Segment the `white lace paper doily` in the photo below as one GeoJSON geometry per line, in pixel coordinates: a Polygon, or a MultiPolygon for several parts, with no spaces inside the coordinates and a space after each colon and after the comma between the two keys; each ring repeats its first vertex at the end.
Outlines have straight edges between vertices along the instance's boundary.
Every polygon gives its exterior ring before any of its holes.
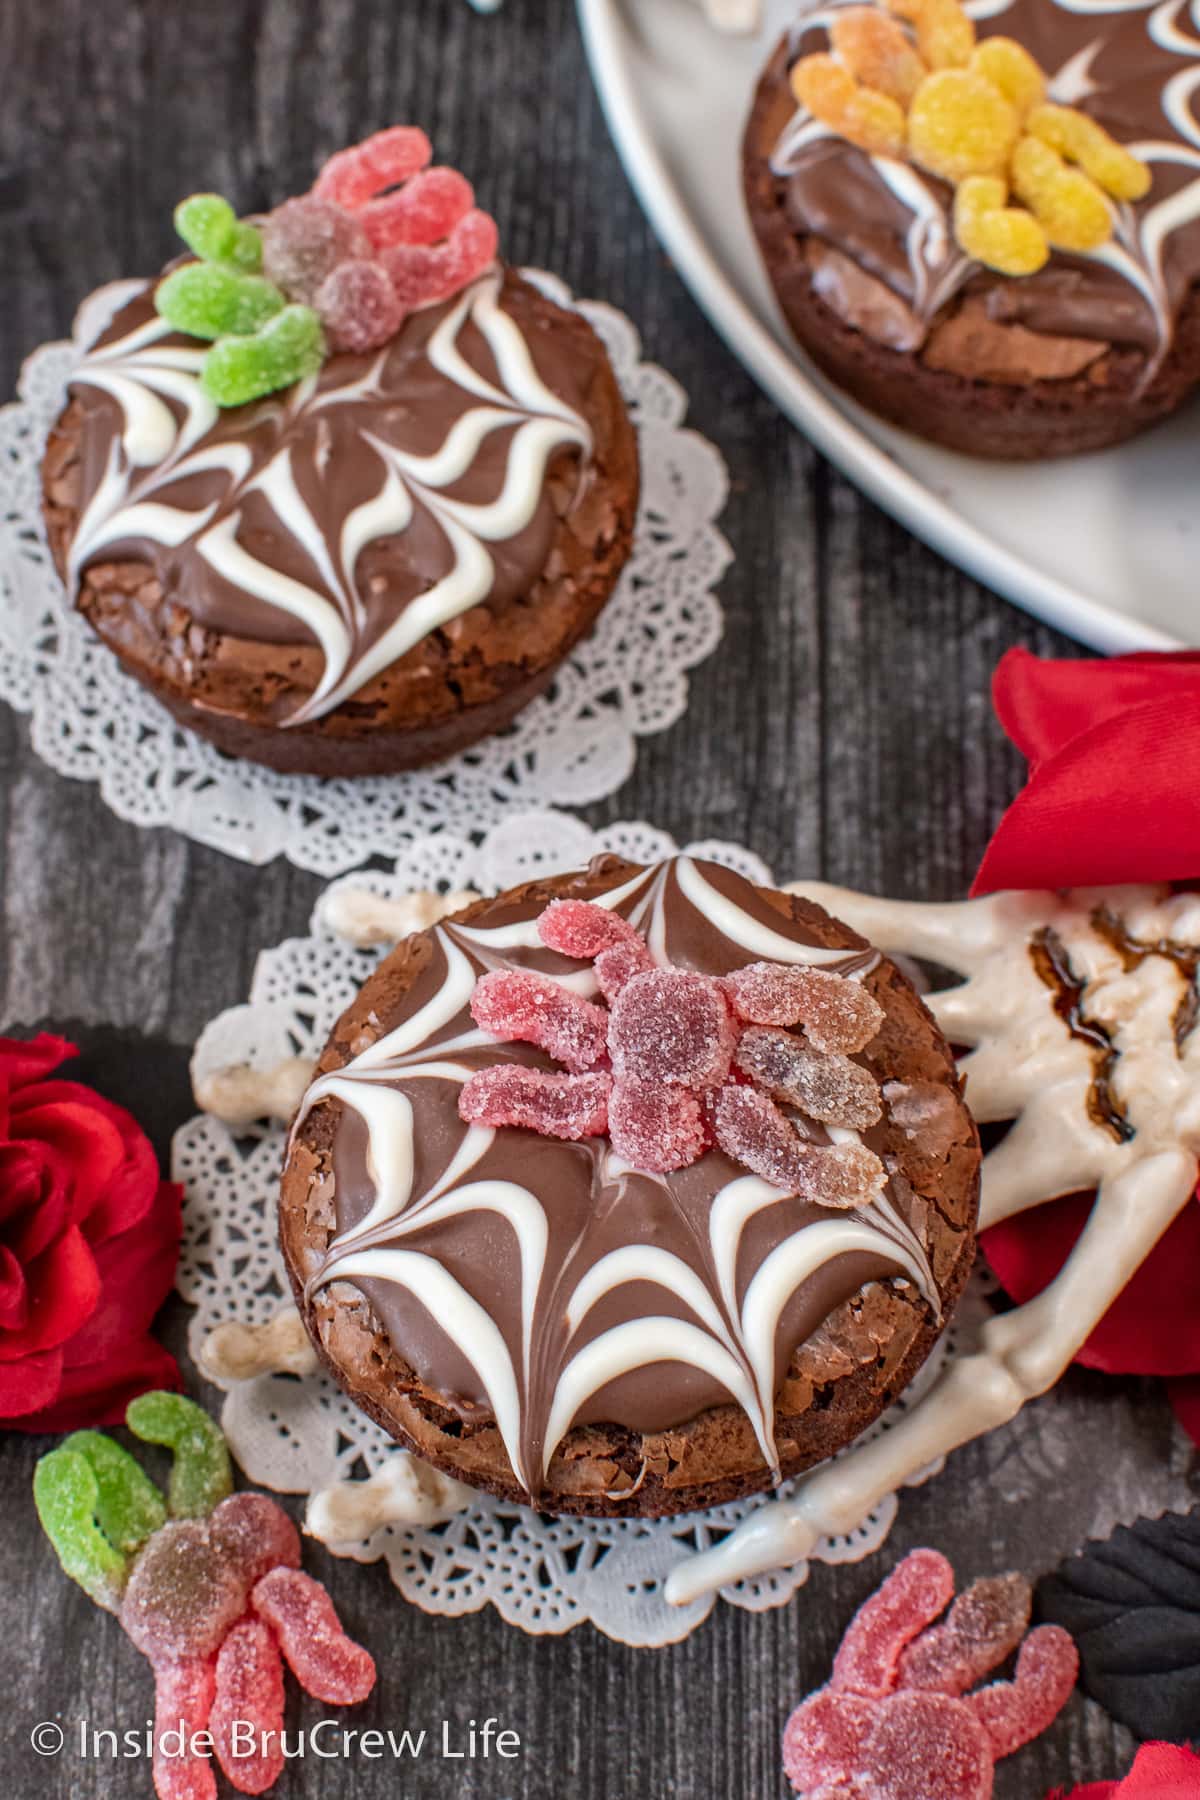
{"type": "MultiPolygon", "coordinates": [[[[24,365],[17,401],[0,409],[0,698],[31,716],[32,744],[41,758],[64,775],[97,781],[111,810],[140,826],[166,826],[257,865],[284,854],[296,865],[329,877],[377,854],[392,856],[435,830],[476,839],[506,815],[532,808],[584,805],[614,792],[633,770],[637,737],[666,729],[687,704],[687,670],[712,652],[722,632],[722,613],[713,591],[732,555],[714,523],[729,490],[725,462],[711,443],[683,426],[687,397],[671,375],[641,358],[639,336],[628,318],[607,305],[574,301],[560,280],[528,269],[526,276],[561,304],[577,305],[606,345],[638,434],[643,484],[632,555],[594,630],[508,731],[436,766],[401,776],[330,780],[280,774],[227,756],[176,723],[149,692],[122,672],[115,658],[67,602],[41,527],[40,460],[79,350],[73,341],[42,346],[24,365]]],[[[94,320],[105,289],[80,311],[94,320]]]]}
{"type": "MultiPolygon", "coordinates": [[[[386,1558],[393,1581],[406,1599],[435,1614],[460,1615],[492,1603],[506,1620],[531,1633],[561,1633],[587,1619],[610,1637],[634,1645],[661,1645],[684,1638],[709,1613],[712,1597],[676,1610],[662,1600],[662,1580],[683,1556],[720,1540],[764,1497],[665,1521],[551,1518],[479,1495],[467,1511],[432,1529],[385,1527],[343,1553],[363,1562],[386,1558]]],[[[212,1328],[227,1321],[263,1323],[288,1300],[288,1289],[277,1244],[275,1209],[284,1133],[280,1128],[240,1137],[211,1116],[200,1114],[181,1128],[174,1139],[173,1174],[185,1186],[184,1245],[176,1285],[195,1309],[188,1335],[194,1359],[212,1328]]],[[[223,1404],[222,1423],[236,1458],[253,1481],[277,1491],[303,1493],[376,1471],[396,1446],[324,1376],[271,1375],[231,1385],[223,1404]]],[[[314,912],[311,935],[287,941],[259,955],[248,1003],[220,1015],[201,1035],[194,1065],[198,1073],[240,1062],[266,1070],[293,1056],[312,1057],[386,948],[354,949],[323,929],[324,900],[314,912]]],[[[445,833],[411,845],[394,874],[366,873],[341,879],[329,891],[357,887],[392,896],[420,889],[493,891],[544,873],[577,866],[604,850],[647,862],[674,852],[673,840],[644,824],[622,824],[594,833],[577,821],[544,813],[509,819],[478,844],[445,833]]],[[[814,1557],[823,1562],[857,1561],[882,1545],[897,1511],[892,1495],[851,1536],[823,1541],[814,1557]]],[[[759,1611],[784,1604],[808,1577],[807,1563],[723,1590],[727,1602],[759,1611]]],[[[897,1405],[873,1430],[881,1431],[928,1387],[941,1363],[981,1315],[982,1297],[970,1292],[932,1359],[897,1405]]],[[[771,877],[757,857],[725,843],[688,846],[761,882],[771,877]]]]}

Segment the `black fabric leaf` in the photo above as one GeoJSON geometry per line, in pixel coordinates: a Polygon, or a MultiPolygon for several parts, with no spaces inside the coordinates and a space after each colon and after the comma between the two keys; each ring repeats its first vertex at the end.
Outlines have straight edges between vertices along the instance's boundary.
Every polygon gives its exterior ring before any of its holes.
{"type": "Polygon", "coordinates": [[[1039,1583],[1036,1592],[1038,1617],[1061,1625],[1075,1638],[1081,1661],[1080,1686],[1113,1716],[1142,1738],[1184,1743],[1200,1738],[1200,1508],[1185,1514],[1168,1514],[1156,1520],[1141,1519],[1131,1527],[1118,1527],[1106,1542],[1093,1541],[1039,1583]]]}

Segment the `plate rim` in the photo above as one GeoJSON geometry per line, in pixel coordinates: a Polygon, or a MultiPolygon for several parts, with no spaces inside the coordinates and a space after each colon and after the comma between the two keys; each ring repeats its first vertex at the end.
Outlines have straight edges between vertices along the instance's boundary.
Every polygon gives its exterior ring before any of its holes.
{"type": "Polygon", "coordinates": [[[654,231],[692,295],[731,352],[803,435],[877,504],[950,562],[1024,611],[1089,646],[1107,653],[1188,648],[1184,641],[1154,625],[1119,612],[1040,569],[967,520],[863,433],[817,386],[804,369],[800,346],[791,354],[778,343],[734,287],[704,239],[667,168],[638,99],[625,46],[624,0],[576,0],[577,13],[593,83],[622,166],[654,231]]]}

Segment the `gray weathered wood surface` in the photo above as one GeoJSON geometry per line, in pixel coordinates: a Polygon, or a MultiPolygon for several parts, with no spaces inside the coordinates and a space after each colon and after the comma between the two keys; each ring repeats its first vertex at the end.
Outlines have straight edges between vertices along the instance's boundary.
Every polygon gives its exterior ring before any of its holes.
{"type": "MultiPolygon", "coordinates": [[[[693,396],[692,421],[724,449],[734,482],[724,526],[738,554],[723,590],[729,628],[722,652],[694,674],[690,712],[670,733],[643,744],[634,777],[594,818],[645,817],[683,837],[718,835],[747,842],[776,868],[920,898],[960,894],[1021,771],[989,712],[988,677],[1005,648],[1071,649],[913,541],[828,468],[758,392],[702,319],[648,231],[608,141],[566,0],[513,0],[492,20],[444,0],[0,0],[0,270],[0,388],[10,390],[23,353],[67,328],[77,299],[106,279],[153,269],[171,249],[171,206],[196,185],[231,193],[247,211],[305,187],[318,157],[390,121],[417,118],[433,131],[441,155],[473,174],[514,258],[558,270],[578,290],[622,306],[693,396]]],[[[430,1619],[400,1602],[383,1573],[311,1554],[349,1625],[379,1656],[383,1677],[361,1723],[398,1726],[497,1715],[527,1746],[517,1763],[421,1762],[407,1774],[387,1762],[293,1763],[278,1792],[597,1800],[759,1800],[784,1794],[777,1735],[791,1704],[823,1680],[844,1623],[902,1549],[925,1542],[945,1548],[963,1578],[1014,1566],[1035,1574],[1114,1521],[1195,1501],[1198,1473],[1154,1387],[1075,1376],[1010,1429],[956,1456],[946,1474],[905,1498],[887,1552],[873,1563],[819,1570],[787,1608],[755,1617],[724,1607],[679,1648],[630,1652],[583,1628],[560,1639],[529,1640],[489,1612],[456,1621],[430,1619]]],[[[130,1027],[185,1049],[214,1011],[243,999],[257,950],[303,927],[319,883],[282,862],[252,870],[165,832],[141,832],[112,818],[93,787],[59,779],[32,756],[24,722],[0,711],[0,815],[5,877],[0,1016],[10,1026],[50,1017],[130,1027]]],[[[126,1727],[149,1717],[149,1671],[115,1626],[61,1578],[33,1520],[28,1477],[43,1442],[4,1440],[0,1670],[5,1696],[1,1775],[12,1798],[150,1793],[148,1768],[35,1757],[28,1730],[44,1718],[126,1727]]],[[[1078,1697],[1051,1734],[998,1771],[999,1800],[1037,1800],[1053,1785],[1120,1772],[1132,1741],[1078,1697]]],[[[292,1698],[291,1723],[321,1716],[292,1698]]]]}

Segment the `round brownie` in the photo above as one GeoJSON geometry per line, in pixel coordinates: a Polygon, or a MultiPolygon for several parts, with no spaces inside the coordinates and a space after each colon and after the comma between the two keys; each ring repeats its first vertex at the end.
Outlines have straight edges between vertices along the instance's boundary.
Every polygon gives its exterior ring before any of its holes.
{"type": "Polygon", "coordinates": [[[523,885],[401,943],[374,973],[333,1031],[292,1131],[281,1188],[280,1238],[298,1306],[322,1361],[357,1404],[423,1459],[475,1486],[555,1512],[654,1517],[717,1504],[761,1489],[830,1456],[870,1424],[915,1375],[946,1323],[974,1260],[980,1146],[947,1045],[907,979],[859,936],[806,900],[752,885],[722,866],[679,857],[649,869],[604,856],[583,872],[523,885]],[[465,1123],[467,1087],[497,1070],[554,1085],[555,1062],[540,1048],[475,1029],[479,978],[510,970],[565,981],[577,996],[596,991],[589,965],[545,946],[543,910],[560,899],[603,902],[642,933],[657,965],[713,977],[724,994],[747,964],[821,965],[820,984],[855,984],[875,1019],[853,1076],[878,1096],[873,1124],[854,1134],[783,1109],[815,1154],[856,1139],[851,1155],[876,1164],[880,1186],[847,1211],[764,1181],[712,1138],[688,1166],[653,1174],[619,1156],[603,1130],[567,1141],[518,1125],[465,1123]]]}
{"type": "Polygon", "coordinates": [[[126,299],[79,365],[44,458],[44,504],[50,544],[77,606],[131,674],[151,689],[180,721],[228,752],[285,771],[340,777],[395,772],[443,758],[504,727],[545,685],[609,598],[631,546],[638,494],[637,440],[604,348],[586,321],[511,271],[494,270],[453,300],[412,312],[382,351],[331,354],[315,378],[268,398],[219,412],[198,380],[204,349],[156,316],[153,282],[126,299]]]}
{"type": "Polygon", "coordinates": [[[801,56],[830,49],[827,28],[797,10],[797,24],[778,45],[759,83],[744,139],[743,180],[749,214],[776,296],[793,331],[817,365],[862,404],[902,427],[956,450],[995,458],[1034,459],[1098,449],[1122,441],[1173,412],[1200,381],[1200,121],[1182,119],[1167,85],[1197,63],[1200,46],[1152,29],[1152,0],[1101,13],[1048,0],[1012,0],[976,22],[979,38],[1000,34],[1023,44],[1050,79],[1050,97],[1070,101],[1147,161],[1153,180],[1145,199],[1118,206],[1113,243],[1088,256],[1055,251],[1040,272],[1014,278],[983,268],[959,251],[952,232],[953,189],[914,165],[872,155],[808,122],[790,88],[789,73],[801,56]]]}

